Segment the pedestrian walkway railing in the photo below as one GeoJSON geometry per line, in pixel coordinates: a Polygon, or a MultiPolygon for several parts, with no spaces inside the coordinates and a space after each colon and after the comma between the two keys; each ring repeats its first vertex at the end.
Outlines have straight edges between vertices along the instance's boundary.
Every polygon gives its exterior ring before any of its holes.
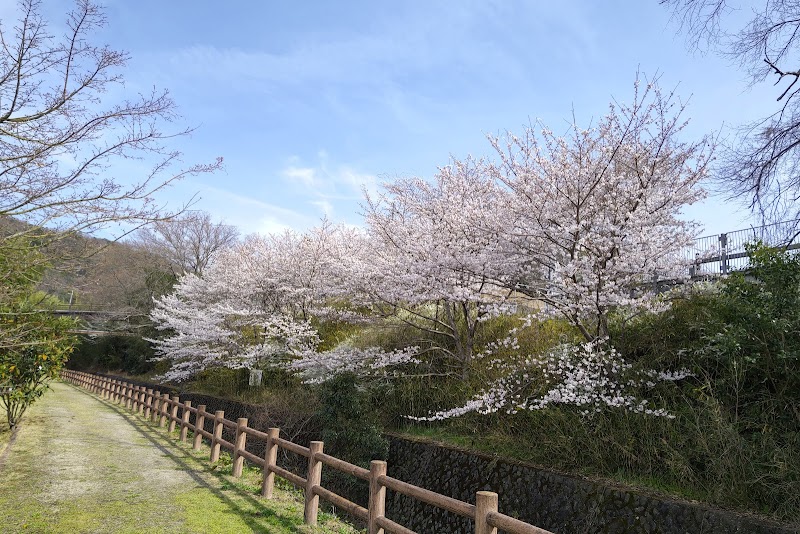
{"type": "Polygon", "coordinates": [[[547,531],[499,512],[497,492],[477,491],[475,504],[465,502],[389,477],[385,461],[373,460],[368,470],[323,452],[323,441],[313,441],[306,447],[282,438],[278,428],[270,428],[265,432],[249,427],[247,418],[238,418],[235,422],[224,418],[224,411],[209,411],[205,405],[192,406],[190,401],[181,402],[179,397],[123,381],[83,372],[64,370],[61,375],[62,379],[83,388],[105,399],[123,406],[173,433],[179,428],[179,440],[186,443],[191,430],[194,450],[200,449],[204,438],[210,442],[210,462],[218,462],[222,448],[232,453],[232,476],[241,477],[245,460],[261,467],[263,472],[261,495],[268,499],[272,497],[276,475],[304,491],[304,519],[306,524],[316,525],[320,498],[366,522],[368,534],[390,533],[411,534],[415,532],[386,517],[386,490],[390,489],[400,494],[470,519],[474,522],[476,534],[496,534],[499,529],[510,534],[553,534],[547,531]],[[323,487],[321,482],[323,465],[369,483],[369,496],[367,509],[323,487]],[[277,465],[278,449],[284,449],[308,459],[306,478],[277,465]],[[267,444],[262,458],[246,450],[247,439],[263,440],[267,444]],[[223,431],[226,427],[233,432],[233,441],[223,440],[223,431]],[[213,430],[209,432],[205,430],[206,420],[213,421],[213,430]]]}
{"type": "Polygon", "coordinates": [[[796,242],[800,234],[800,220],[790,220],[777,223],[698,238],[694,242],[692,246],[685,249],[682,254],[684,262],[690,264],[689,273],[692,277],[707,275],[726,275],[733,271],[749,268],[749,257],[745,246],[759,242],[771,247],[782,247],[787,250],[794,251],[800,249],[800,243],[796,242]]]}

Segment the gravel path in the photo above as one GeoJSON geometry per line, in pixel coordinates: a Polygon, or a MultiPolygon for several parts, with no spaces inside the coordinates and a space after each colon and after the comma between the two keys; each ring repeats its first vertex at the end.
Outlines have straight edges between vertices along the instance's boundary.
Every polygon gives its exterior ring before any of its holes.
{"type": "Polygon", "coordinates": [[[272,501],[264,501],[253,495],[255,489],[222,473],[223,467],[209,467],[208,462],[185,446],[178,446],[165,430],[147,423],[121,408],[98,399],[71,385],[55,382],[50,391],[30,408],[0,469],[0,532],[129,532],[133,533],[252,532],[356,532],[351,528],[330,518],[325,529],[311,529],[302,525],[302,508],[295,495],[285,494],[272,501]]]}

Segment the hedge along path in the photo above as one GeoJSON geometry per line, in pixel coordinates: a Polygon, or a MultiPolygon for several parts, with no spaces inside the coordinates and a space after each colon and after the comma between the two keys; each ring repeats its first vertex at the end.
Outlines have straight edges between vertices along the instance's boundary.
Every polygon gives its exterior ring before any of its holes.
{"type": "Polygon", "coordinates": [[[189,446],[177,443],[155,424],[148,423],[71,385],[54,381],[48,393],[31,406],[0,469],[0,532],[76,533],[80,532],[147,533],[324,533],[353,534],[355,529],[327,514],[321,514],[319,528],[302,525],[303,504],[296,494],[277,489],[273,501],[257,499],[260,483],[257,473],[252,478],[232,479],[226,466],[209,466],[207,450],[193,453],[189,446]]]}

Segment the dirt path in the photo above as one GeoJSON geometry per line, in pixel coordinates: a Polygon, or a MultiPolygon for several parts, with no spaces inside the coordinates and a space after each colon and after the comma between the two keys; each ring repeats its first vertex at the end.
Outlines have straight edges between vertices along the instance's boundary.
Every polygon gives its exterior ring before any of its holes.
{"type": "Polygon", "coordinates": [[[234,480],[224,474],[222,467],[210,467],[204,457],[177,443],[167,433],[118,407],[100,400],[71,385],[55,382],[50,391],[29,409],[14,443],[10,446],[0,472],[0,532],[102,532],[159,533],[320,532],[353,533],[354,529],[327,516],[323,518],[325,528],[311,529],[302,525],[302,507],[296,496],[284,492],[275,501],[265,501],[255,496],[257,478],[234,480]]]}

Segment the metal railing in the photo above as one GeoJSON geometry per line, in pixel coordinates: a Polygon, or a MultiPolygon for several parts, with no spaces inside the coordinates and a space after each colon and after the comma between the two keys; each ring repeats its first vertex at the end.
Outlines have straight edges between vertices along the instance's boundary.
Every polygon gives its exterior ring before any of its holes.
{"type": "Polygon", "coordinates": [[[693,277],[712,275],[724,275],[736,270],[746,269],[749,265],[749,259],[746,250],[746,245],[760,242],[773,247],[784,247],[788,250],[800,250],[798,239],[800,220],[793,220],[703,237],[696,239],[693,245],[685,250],[683,258],[687,263],[691,265],[689,274],[693,277]]]}

